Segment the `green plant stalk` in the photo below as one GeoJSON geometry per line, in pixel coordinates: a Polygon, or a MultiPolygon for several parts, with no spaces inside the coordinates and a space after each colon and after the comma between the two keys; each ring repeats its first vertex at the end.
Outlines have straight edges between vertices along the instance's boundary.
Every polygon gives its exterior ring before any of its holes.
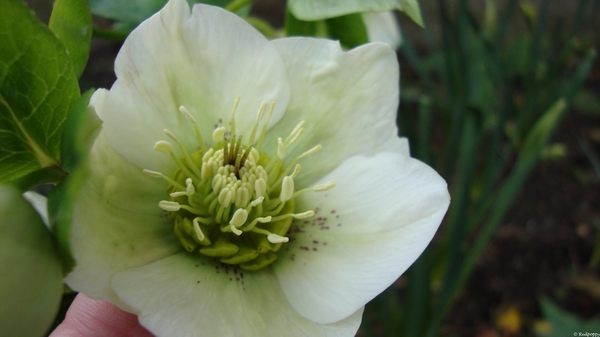
{"type": "MultiPolygon", "coordinates": [[[[466,118],[464,132],[461,141],[456,174],[454,181],[454,188],[452,192],[452,203],[447,217],[446,226],[446,230],[449,231],[450,239],[447,247],[448,251],[444,254],[447,258],[446,266],[440,295],[435,309],[433,318],[441,321],[447,310],[452,301],[452,296],[455,291],[458,279],[459,271],[461,267],[464,256],[464,249],[463,244],[467,231],[466,232],[467,215],[470,203],[470,187],[472,184],[476,164],[475,160],[479,142],[480,136],[477,131],[477,126],[473,114],[469,113],[466,118]],[[444,303],[444,310],[440,311],[440,307],[439,303],[444,303]]],[[[432,324],[430,321],[427,336],[432,336],[435,331],[431,331],[432,324]]]]}
{"type": "Polygon", "coordinates": [[[529,133],[513,170],[499,191],[489,217],[472,247],[470,248],[464,261],[457,270],[456,278],[444,282],[444,286],[427,331],[426,336],[431,337],[435,336],[445,315],[467,280],[485,247],[521,189],[524,183],[536,164],[544,147],[562,118],[566,109],[566,102],[562,99],[554,104],[537,122],[529,133]]]}
{"type": "MultiPolygon", "coordinates": [[[[417,336],[421,335],[423,329],[428,316],[429,311],[431,278],[431,248],[427,248],[418,259],[411,267],[408,272],[408,284],[406,292],[407,296],[404,307],[410,309],[405,311],[402,324],[401,336],[417,336]]],[[[385,335],[389,337],[394,335],[385,335]]]]}
{"type": "Polygon", "coordinates": [[[105,29],[95,26],[93,26],[93,36],[103,38],[112,41],[118,42],[122,42],[126,39],[130,32],[131,31],[105,29]]]}
{"type": "Polygon", "coordinates": [[[502,44],[510,26],[510,24],[516,11],[518,4],[518,0],[510,0],[510,1],[506,8],[505,12],[504,12],[496,33],[495,40],[498,45],[502,44]]]}

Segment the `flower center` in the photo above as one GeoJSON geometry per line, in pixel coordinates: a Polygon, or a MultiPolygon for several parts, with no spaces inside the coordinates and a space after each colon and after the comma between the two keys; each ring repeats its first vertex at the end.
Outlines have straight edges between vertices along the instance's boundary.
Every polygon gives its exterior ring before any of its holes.
{"type": "Polygon", "coordinates": [[[213,146],[207,145],[193,117],[184,106],[179,109],[194,126],[199,147],[198,151],[190,154],[176,136],[167,129],[165,134],[177,144],[183,156],[174,155],[172,143],[161,139],[154,146],[155,150],[168,154],[179,168],[169,177],[155,171],[143,170],[148,175],[166,180],[169,184],[167,188],[168,200],[160,201],[158,206],[164,210],[173,221],[175,234],[188,252],[198,251],[202,255],[218,259],[222,263],[237,265],[246,270],[257,270],[265,267],[275,261],[277,251],[289,240],[286,235],[293,220],[314,216],[312,209],[296,214],[294,200],[298,195],[310,191],[324,191],[336,185],[333,181],[310,188],[295,191],[294,180],[300,171],[299,160],[320,150],[318,145],[286,163],[286,151],[303,133],[304,122],[299,123],[285,140],[278,138],[278,144],[273,156],[260,151],[275,104],[270,103],[265,122],[262,121],[268,103],[264,101],[259,110],[257,120],[246,143],[235,132],[235,112],[239,103],[239,96],[234,105],[229,131],[223,127],[217,127],[212,134],[213,146]],[[262,124],[262,130],[257,134],[262,124]]]}

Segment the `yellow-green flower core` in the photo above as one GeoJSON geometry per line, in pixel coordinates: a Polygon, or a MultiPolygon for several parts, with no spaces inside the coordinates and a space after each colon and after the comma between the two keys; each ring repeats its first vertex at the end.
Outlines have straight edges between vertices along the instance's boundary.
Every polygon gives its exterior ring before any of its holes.
{"type": "Polygon", "coordinates": [[[268,103],[264,101],[259,110],[257,120],[246,143],[235,132],[235,112],[239,101],[239,97],[234,107],[229,131],[222,127],[217,127],[212,134],[212,148],[204,140],[194,119],[187,109],[181,105],[180,110],[194,126],[200,150],[190,154],[172,132],[165,130],[166,135],[178,144],[183,157],[175,156],[171,142],[163,140],[156,142],[154,149],[167,154],[177,163],[178,168],[171,177],[149,170],[144,170],[145,174],[166,180],[169,184],[167,190],[169,200],[162,200],[159,205],[173,221],[175,234],[186,251],[199,253],[227,264],[237,265],[246,270],[259,270],[276,260],[276,253],[288,239],[286,235],[294,218],[299,219],[313,216],[314,212],[310,210],[295,214],[295,197],[308,191],[323,191],[335,186],[333,181],[311,188],[295,191],[294,180],[300,171],[299,160],[320,150],[318,145],[286,163],[286,149],[303,134],[304,121],[300,123],[285,140],[279,139],[275,156],[270,156],[260,150],[267,130],[267,126],[275,105],[271,103],[261,131],[257,134],[268,103]]]}

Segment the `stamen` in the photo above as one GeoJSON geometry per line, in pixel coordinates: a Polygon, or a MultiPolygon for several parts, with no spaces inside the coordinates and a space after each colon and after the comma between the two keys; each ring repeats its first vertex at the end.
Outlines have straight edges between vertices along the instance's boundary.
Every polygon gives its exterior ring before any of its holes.
{"type": "Polygon", "coordinates": [[[204,241],[205,237],[205,236],[200,227],[199,224],[198,218],[194,218],[192,222],[193,222],[193,225],[194,229],[199,241],[204,241]]]}
{"type": "Polygon", "coordinates": [[[248,217],[248,213],[246,210],[239,208],[241,209],[236,210],[231,220],[230,219],[230,224],[236,228],[242,226],[246,221],[248,217]]]}
{"type": "Polygon", "coordinates": [[[306,122],[305,121],[301,121],[292,131],[289,136],[285,139],[284,144],[287,146],[291,145],[301,134],[303,131],[303,126],[304,126],[306,122]]]}
{"type": "Polygon", "coordinates": [[[159,207],[164,210],[167,211],[175,212],[180,210],[181,209],[181,205],[179,203],[171,201],[164,201],[164,200],[159,202],[159,207]]]}
{"type": "Polygon", "coordinates": [[[292,139],[288,142],[287,141],[285,142],[286,146],[290,146],[292,144],[304,133],[304,129],[302,128],[298,130],[298,131],[292,139]]]}
{"type": "Polygon", "coordinates": [[[260,136],[257,142],[257,143],[256,147],[259,151],[261,147],[265,136],[267,131],[268,125],[270,121],[272,114],[274,110],[275,103],[273,101],[270,105],[266,120],[264,125],[263,126],[260,136]]]}
{"type": "Polygon", "coordinates": [[[267,190],[267,184],[265,180],[261,178],[260,178],[255,181],[255,187],[254,185],[255,191],[255,193],[257,197],[262,197],[266,194],[267,190]]]}
{"type": "Polygon", "coordinates": [[[303,219],[308,218],[314,216],[314,211],[310,210],[302,213],[297,213],[292,216],[297,219],[303,219]]]}
{"type": "Polygon", "coordinates": [[[196,124],[196,121],[192,115],[186,107],[182,105],[179,108],[180,112],[191,122],[194,124],[196,124]]]}
{"type": "Polygon", "coordinates": [[[156,178],[162,178],[165,176],[162,173],[155,171],[144,169],[143,168],[143,173],[149,176],[156,178]]]}
{"type": "Polygon", "coordinates": [[[254,140],[260,121],[262,118],[267,102],[268,101],[263,101],[261,104],[261,105],[257,114],[257,119],[254,125],[250,135],[249,140],[250,144],[254,144],[254,140]]]}
{"type": "Polygon", "coordinates": [[[187,192],[181,191],[176,192],[170,193],[170,196],[174,198],[180,197],[182,196],[186,196],[188,195],[187,192]]]}
{"type": "Polygon", "coordinates": [[[263,198],[262,196],[258,198],[251,202],[250,205],[251,207],[255,207],[260,204],[264,201],[264,196],[263,198]]]}
{"type": "Polygon", "coordinates": [[[243,233],[243,231],[238,229],[232,224],[230,224],[230,228],[233,233],[239,236],[243,233]]]}
{"type": "Polygon", "coordinates": [[[282,181],[280,197],[281,202],[285,202],[291,198],[294,192],[294,183],[293,179],[289,176],[285,176],[282,181]]]}
{"type": "Polygon", "coordinates": [[[316,192],[320,192],[328,190],[334,187],[335,187],[335,181],[331,180],[333,181],[329,181],[323,184],[317,185],[312,188],[312,190],[316,192]]]}
{"type": "Polygon", "coordinates": [[[322,148],[322,147],[320,144],[305,152],[296,158],[299,159],[304,158],[313,154],[321,150],[322,148]]]}
{"type": "MultiPolygon", "coordinates": [[[[174,140],[178,145],[186,160],[187,165],[194,173],[197,177],[201,177],[201,173],[200,169],[199,169],[191,158],[188,152],[181,141],[169,130],[167,129],[163,129],[164,133],[170,138],[174,140]]],[[[178,158],[174,160],[178,163],[179,159],[180,158],[178,158]]]]}
{"type": "Polygon", "coordinates": [[[278,157],[282,160],[285,158],[286,152],[286,148],[281,138],[278,138],[278,146],[277,153],[278,157]]]}
{"type": "Polygon", "coordinates": [[[170,153],[172,150],[172,144],[167,141],[162,140],[155,142],[154,148],[156,151],[164,153],[170,153]]]}
{"type": "Polygon", "coordinates": [[[192,196],[195,192],[195,188],[194,186],[191,178],[187,178],[186,180],[187,188],[186,186],[186,191],[188,196],[192,196]]]}
{"type": "Polygon", "coordinates": [[[187,108],[185,108],[182,104],[179,108],[180,111],[194,126],[196,137],[201,150],[204,152],[208,151],[207,150],[206,145],[203,139],[202,135],[198,126],[194,118],[187,108]]]}
{"type": "Polygon", "coordinates": [[[254,228],[257,223],[266,223],[271,222],[273,218],[270,216],[266,217],[259,217],[254,219],[249,225],[244,228],[243,227],[243,231],[247,231],[246,232],[250,231],[254,228]]]}
{"type": "Polygon", "coordinates": [[[215,143],[219,143],[224,140],[225,131],[226,131],[225,127],[218,127],[220,128],[216,128],[213,132],[213,140],[215,143]]]}
{"type": "Polygon", "coordinates": [[[289,238],[280,236],[276,234],[269,234],[267,237],[268,241],[275,244],[278,243],[284,243],[289,241],[289,238]]]}
{"type": "Polygon", "coordinates": [[[284,219],[292,217],[296,219],[303,219],[308,218],[314,216],[314,211],[311,210],[306,212],[294,214],[295,213],[289,213],[273,217],[271,221],[280,221],[284,219]]]}
{"type": "Polygon", "coordinates": [[[233,197],[233,192],[228,189],[230,188],[224,187],[219,194],[218,200],[220,204],[224,207],[226,207],[230,204],[233,197]]]}
{"type": "Polygon", "coordinates": [[[143,169],[143,173],[149,176],[156,178],[161,178],[168,182],[170,184],[178,189],[183,190],[185,190],[185,187],[168,177],[163,175],[162,173],[145,169],[143,169]]]}
{"type": "Polygon", "coordinates": [[[290,176],[292,178],[297,178],[295,177],[299,174],[301,166],[298,164],[296,164],[296,165],[293,172],[290,176]]]}

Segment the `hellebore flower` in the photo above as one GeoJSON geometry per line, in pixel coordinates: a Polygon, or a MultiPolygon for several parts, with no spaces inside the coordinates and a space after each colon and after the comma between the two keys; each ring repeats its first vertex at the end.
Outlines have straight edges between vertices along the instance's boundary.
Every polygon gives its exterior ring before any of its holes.
{"type": "Polygon", "coordinates": [[[91,297],[108,300],[123,309],[138,314],[141,324],[159,336],[353,336],[358,329],[364,305],[398,278],[428,245],[448,207],[449,197],[444,180],[432,169],[409,156],[407,140],[398,138],[395,117],[398,101],[398,63],[391,47],[377,42],[344,53],[336,41],[306,38],[291,38],[269,41],[238,16],[216,7],[196,4],[191,12],[185,0],[171,0],[161,11],[141,24],[126,40],[115,62],[117,80],[110,90],[99,89],[89,102],[103,121],[103,129],[92,148],[87,164],[90,174],[74,206],[70,243],[77,265],[65,280],[71,287],[91,297]]]}

